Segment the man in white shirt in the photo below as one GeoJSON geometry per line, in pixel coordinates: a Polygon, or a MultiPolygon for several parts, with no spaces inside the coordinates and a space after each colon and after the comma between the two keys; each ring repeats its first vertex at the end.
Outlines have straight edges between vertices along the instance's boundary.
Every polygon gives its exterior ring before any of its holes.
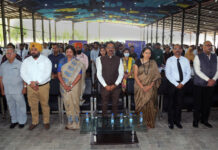
{"type": "Polygon", "coordinates": [[[91,62],[92,76],[92,83],[94,87],[96,75],[96,58],[98,57],[100,49],[99,51],[99,43],[98,42],[94,42],[94,47],[91,51],[90,56],[91,62]]]}
{"type": "Polygon", "coordinates": [[[41,55],[39,51],[43,48],[42,47],[39,43],[31,43],[30,46],[30,50],[31,56],[25,59],[22,64],[21,67],[21,76],[27,85],[27,92],[28,102],[31,109],[32,120],[32,124],[29,126],[29,130],[32,130],[38,125],[39,121],[39,117],[38,106],[39,102],[40,102],[43,114],[43,121],[45,129],[49,129],[50,127],[49,121],[50,119],[50,109],[48,104],[49,96],[49,90],[50,86],[49,83],[51,76],[52,64],[50,60],[45,56],[41,55]]]}
{"type": "Polygon", "coordinates": [[[195,56],[194,63],[193,63],[195,75],[194,76],[194,102],[194,107],[193,116],[194,118],[193,123],[193,127],[198,128],[198,122],[200,121],[206,126],[212,129],[212,125],[208,122],[210,111],[210,106],[212,101],[212,97],[214,92],[214,87],[218,78],[218,69],[217,56],[218,55],[210,53],[212,52],[212,45],[210,41],[205,41],[203,47],[203,53],[201,53],[195,56]]]}
{"type": "Polygon", "coordinates": [[[48,47],[47,43],[44,43],[43,45],[43,49],[41,53],[43,55],[47,57],[51,54],[52,54],[52,50],[49,50],[48,47]]]}
{"type": "Polygon", "coordinates": [[[169,98],[168,105],[168,120],[169,128],[172,129],[174,128],[174,123],[178,128],[182,128],[181,121],[181,110],[183,98],[184,90],[184,85],[188,82],[191,77],[191,70],[189,60],[182,56],[182,50],[181,45],[176,44],[178,45],[175,45],[173,51],[174,55],[167,59],[166,66],[166,71],[165,69],[166,76],[169,82],[168,83],[169,98]]]}
{"type": "Polygon", "coordinates": [[[22,42],[19,46],[19,50],[18,48],[17,53],[22,59],[22,61],[25,59],[28,54],[28,50],[27,50],[23,47],[25,46],[22,42]]]}
{"type": "Polygon", "coordinates": [[[102,105],[102,109],[103,115],[104,117],[107,113],[108,101],[111,100],[112,100],[112,112],[116,115],[118,107],[117,105],[118,105],[119,96],[121,91],[121,86],[120,84],[123,78],[124,74],[124,70],[122,61],[118,56],[114,56],[115,48],[115,46],[113,42],[108,42],[106,45],[107,56],[102,56],[99,60],[98,58],[96,63],[97,69],[97,77],[102,86],[101,91],[102,105]]]}

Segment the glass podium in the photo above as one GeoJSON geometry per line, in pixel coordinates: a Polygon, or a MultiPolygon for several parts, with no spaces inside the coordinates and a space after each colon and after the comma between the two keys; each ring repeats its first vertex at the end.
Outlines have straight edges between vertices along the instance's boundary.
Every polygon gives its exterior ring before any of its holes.
{"type": "Polygon", "coordinates": [[[121,121],[120,116],[114,117],[114,121],[115,122],[111,121],[111,116],[105,117],[100,116],[102,115],[96,115],[88,118],[86,115],[81,116],[81,124],[80,133],[82,134],[91,133],[91,145],[97,145],[118,144],[134,144],[138,143],[138,139],[136,134],[136,130],[138,132],[146,132],[146,126],[144,122],[140,123],[140,117],[134,114],[132,116],[132,122],[128,114],[123,116],[123,121],[121,121]]]}

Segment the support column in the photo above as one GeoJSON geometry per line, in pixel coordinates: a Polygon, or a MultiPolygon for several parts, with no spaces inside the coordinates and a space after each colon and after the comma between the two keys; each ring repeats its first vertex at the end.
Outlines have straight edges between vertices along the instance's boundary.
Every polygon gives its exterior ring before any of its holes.
{"type": "Polygon", "coordinates": [[[55,41],[57,44],[57,26],[56,28],[57,24],[56,26],[57,23],[55,19],[55,41]]]}
{"type": "Polygon", "coordinates": [[[199,42],[200,26],[200,22],[201,10],[201,2],[198,3],[198,7],[197,20],[197,28],[196,32],[197,30],[196,35],[196,46],[198,46],[199,42]]]}
{"type": "Polygon", "coordinates": [[[45,42],[44,37],[44,17],[42,17],[41,19],[42,25],[41,23],[42,27],[42,42],[44,43],[45,42]]]}
{"type": "Polygon", "coordinates": [[[148,34],[149,36],[148,31],[148,24],[147,27],[147,39],[146,43],[150,43],[148,41],[148,34]]]}
{"type": "Polygon", "coordinates": [[[36,42],[36,37],[35,26],[35,22],[34,13],[32,13],[32,21],[33,35],[33,42],[36,42]]]}
{"type": "Polygon", "coordinates": [[[3,33],[4,47],[8,46],[7,45],[7,34],[6,29],[5,16],[5,12],[4,7],[5,9],[4,0],[1,0],[1,10],[2,24],[3,33]]]}
{"type": "Polygon", "coordinates": [[[51,20],[49,20],[49,41],[51,44],[51,20]]]}
{"type": "Polygon", "coordinates": [[[10,29],[10,18],[7,18],[8,26],[8,36],[9,42],[11,42],[10,29]]]}
{"type": "Polygon", "coordinates": [[[143,28],[143,41],[145,41],[145,25],[143,28]]]}
{"type": "Polygon", "coordinates": [[[100,37],[100,27],[101,23],[99,21],[99,43],[101,38],[100,37]]]}
{"type": "Polygon", "coordinates": [[[183,9],[182,12],[182,20],[181,33],[181,45],[183,49],[184,37],[184,28],[185,14],[185,9],[183,9]]]}
{"type": "Polygon", "coordinates": [[[205,32],[204,37],[204,43],[207,39],[207,32],[205,32]]]}
{"type": "Polygon", "coordinates": [[[89,43],[88,40],[89,40],[88,33],[88,22],[86,22],[86,31],[87,43],[89,43]]]}
{"type": "Polygon", "coordinates": [[[72,40],[74,40],[74,22],[72,20],[72,40]]]}
{"type": "Polygon", "coordinates": [[[170,38],[170,45],[172,45],[173,41],[173,25],[174,21],[173,18],[174,20],[173,15],[172,13],[171,18],[171,25],[170,38]]]}
{"type": "Polygon", "coordinates": [[[156,43],[158,43],[158,20],[156,23],[156,43]]]}
{"type": "Polygon", "coordinates": [[[21,6],[19,9],[19,13],[20,25],[20,33],[21,43],[24,43],[24,39],[23,28],[23,24],[22,11],[23,10],[21,6]]]}
{"type": "Polygon", "coordinates": [[[162,38],[162,47],[164,45],[164,41],[165,29],[165,18],[163,18],[163,25],[162,38]]]}
{"type": "Polygon", "coordinates": [[[151,45],[153,42],[153,24],[151,24],[151,45]]]}
{"type": "Polygon", "coordinates": [[[214,47],[215,45],[217,49],[216,40],[216,30],[214,33],[214,39],[213,37],[214,41],[214,47]]]}

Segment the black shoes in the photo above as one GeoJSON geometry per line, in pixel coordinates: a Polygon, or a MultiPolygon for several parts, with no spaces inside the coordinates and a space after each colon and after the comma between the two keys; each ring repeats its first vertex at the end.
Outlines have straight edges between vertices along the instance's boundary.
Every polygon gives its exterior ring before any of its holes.
{"type": "Polygon", "coordinates": [[[180,123],[176,123],[174,124],[178,127],[176,128],[182,129],[183,128],[181,124],[180,123]]]}
{"type": "Polygon", "coordinates": [[[199,122],[195,121],[194,120],[193,125],[194,128],[198,128],[198,123],[199,122]]]}
{"type": "Polygon", "coordinates": [[[177,128],[182,129],[183,128],[181,124],[180,123],[176,123],[172,124],[174,123],[169,123],[168,126],[170,129],[174,129],[174,124],[175,124],[177,128]]]}
{"type": "Polygon", "coordinates": [[[18,124],[19,123],[11,123],[10,128],[11,129],[15,128],[18,124]]]}
{"type": "Polygon", "coordinates": [[[213,127],[210,123],[206,122],[200,122],[203,124],[207,127],[209,128],[213,128],[213,127]]]}
{"type": "MultiPolygon", "coordinates": [[[[10,128],[11,129],[15,128],[18,124],[19,123],[11,123],[10,128]]],[[[24,128],[25,124],[19,124],[19,128],[22,129],[20,128],[24,128]]]]}
{"type": "Polygon", "coordinates": [[[169,129],[173,129],[174,127],[173,123],[169,123],[168,125],[169,129]]]}
{"type": "Polygon", "coordinates": [[[19,124],[19,128],[22,129],[20,128],[24,128],[25,124],[19,124]]]}

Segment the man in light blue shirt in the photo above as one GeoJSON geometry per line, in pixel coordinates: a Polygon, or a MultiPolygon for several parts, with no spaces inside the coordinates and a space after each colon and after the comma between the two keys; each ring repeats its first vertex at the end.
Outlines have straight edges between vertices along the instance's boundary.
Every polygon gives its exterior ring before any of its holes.
{"type": "Polygon", "coordinates": [[[12,48],[8,48],[6,54],[7,59],[0,67],[0,71],[1,89],[1,93],[6,96],[6,98],[10,113],[11,117],[11,123],[10,128],[14,128],[15,126],[19,124],[19,128],[23,128],[27,120],[26,109],[26,105],[25,100],[23,94],[27,93],[26,92],[26,88],[22,79],[20,75],[21,62],[15,58],[16,56],[15,50],[12,48]]]}
{"type": "Polygon", "coordinates": [[[190,80],[191,76],[191,70],[189,61],[185,57],[181,56],[183,51],[180,45],[176,44],[178,45],[175,45],[173,50],[174,56],[173,56],[169,58],[168,59],[166,63],[166,71],[165,69],[166,76],[169,82],[168,83],[169,98],[168,105],[168,118],[169,128],[172,129],[174,128],[174,123],[178,128],[182,128],[181,121],[181,110],[183,98],[184,90],[184,85],[190,80]]]}

